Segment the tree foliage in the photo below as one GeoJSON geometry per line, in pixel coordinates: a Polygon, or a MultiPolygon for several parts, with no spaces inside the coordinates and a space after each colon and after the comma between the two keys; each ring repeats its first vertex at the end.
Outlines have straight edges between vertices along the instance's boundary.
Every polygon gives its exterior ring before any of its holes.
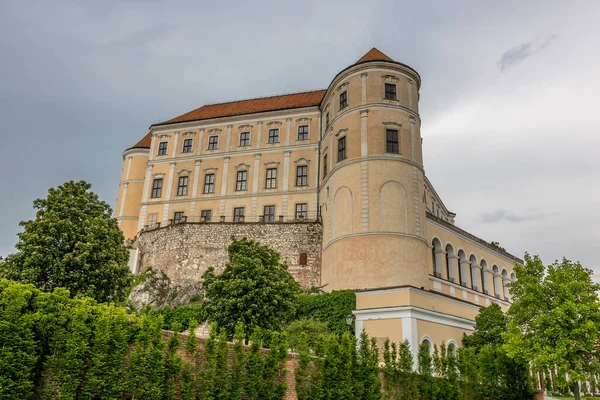
{"type": "Polygon", "coordinates": [[[233,336],[237,324],[242,323],[250,333],[256,328],[274,331],[280,330],[283,325],[292,318],[295,312],[299,287],[293,277],[287,270],[287,266],[281,263],[279,254],[274,250],[250,240],[244,238],[240,240],[234,240],[229,247],[229,260],[222,274],[216,276],[212,267],[203,274],[203,279],[206,290],[206,299],[205,306],[211,321],[226,329],[228,336],[233,336]]]}
{"type": "Polygon", "coordinates": [[[310,318],[327,324],[329,330],[340,335],[347,331],[348,327],[346,321],[346,317],[356,309],[356,297],[354,291],[350,290],[340,290],[327,293],[310,294],[306,293],[301,294],[298,298],[298,305],[296,313],[296,319],[310,318]]]}
{"type": "MultiPolygon", "coordinates": [[[[515,265],[517,280],[509,287],[513,304],[508,311],[509,321],[507,331],[504,336],[506,342],[505,347],[509,356],[515,359],[531,362],[537,371],[553,369],[557,366],[575,382],[579,380],[588,380],[600,371],[598,345],[600,337],[600,305],[597,292],[600,290],[600,286],[592,281],[592,271],[583,267],[580,263],[564,259],[560,262],[555,262],[546,268],[538,256],[532,257],[526,253],[524,266],[515,265]]],[[[578,388],[573,385],[574,396],[579,397],[578,388]]]]}
{"type": "Polygon", "coordinates": [[[115,219],[111,217],[112,210],[106,202],[99,200],[98,196],[91,191],[91,185],[83,181],[69,181],[56,188],[49,189],[48,196],[34,201],[33,205],[36,210],[36,219],[20,222],[24,229],[18,235],[19,239],[16,245],[17,252],[7,257],[0,267],[0,274],[9,279],[31,283],[45,291],[51,291],[58,286],[69,289],[71,295],[85,295],[102,302],[124,300],[130,288],[131,278],[127,264],[129,255],[124,243],[124,238],[115,219]]]}

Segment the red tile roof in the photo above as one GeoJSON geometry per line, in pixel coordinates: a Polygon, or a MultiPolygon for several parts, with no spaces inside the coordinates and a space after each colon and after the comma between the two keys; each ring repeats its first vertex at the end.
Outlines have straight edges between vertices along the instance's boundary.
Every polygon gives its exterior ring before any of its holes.
{"type": "Polygon", "coordinates": [[[356,64],[369,61],[394,61],[389,57],[379,50],[374,47],[370,50],[358,60],[355,64],[356,64]]]}
{"type": "Polygon", "coordinates": [[[136,148],[150,148],[151,142],[151,138],[152,136],[150,131],[149,133],[145,135],[142,139],[129,149],[136,148]]]}
{"type": "Polygon", "coordinates": [[[206,105],[172,119],[162,122],[158,125],[183,122],[200,120],[230,116],[240,115],[279,110],[315,106],[319,105],[326,91],[327,90],[318,90],[313,91],[252,99],[223,103],[206,105]]]}

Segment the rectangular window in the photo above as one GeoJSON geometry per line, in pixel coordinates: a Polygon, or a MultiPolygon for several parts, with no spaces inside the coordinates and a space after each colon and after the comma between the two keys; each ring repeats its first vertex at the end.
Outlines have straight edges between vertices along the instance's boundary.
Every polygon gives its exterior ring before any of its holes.
{"type": "Polygon", "coordinates": [[[338,140],[338,162],[342,161],[346,159],[346,138],[345,136],[339,139],[338,140]]]}
{"type": "Polygon", "coordinates": [[[397,100],[396,91],[396,86],[395,84],[391,84],[385,83],[385,99],[393,100],[397,100]]]}
{"type": "Polygon", "coordinates": [[[233,221],[234,223],[243,222],[244,218],[244,208],[242,207],[238,207],[240,208],[234,208],[234,219],[233,221]]]}
{"type": "Polygon", "coordinates": [[[167,155],[168,144],[169,143],[165,141],[159,143],[158,154],[158,156],[167,155]]]}
{"type": "Polygon", "coordinates": [[[399,149],[398,130],[386,129],[386,152],[389,153],[393,153],[397,154],[399,153],[399,149]]]}
{"type": "Polygon", "coordinates": [[[340,110],[346,107],[347,107],[348,104],[347,91],[344,91],[344,92],[340,94],[340,110]]]}
{"type": "Polygon", "coordinates": [[[326,130],[329,128],[329,124],[330,120],[329,116],[329,112],[327,112],[326,115],[326,122],[325,126],[326,130]]]}
{"type": "Polygon", "coordinates": [[[212,214],[212,210],[202,210],[201,213],[201,221],[204,222],[210,222],[212,214]]]}
{"type": "Polygon", "coordinates": [[[274,205],[270,205],[268,206],[264,206],[264,216],[263,218],[264,222],[275,222],[275,207],[274,205]]]}
{"type": "Polygon", "coordinates": [[[178,181],[177,196],[185,196],[187,195],[188,183],[188,176],[181,176],[178,181]]]}
{"type": "Polygon", "coordinates": [[[174,215],[174,223],[177,224],[183,222],[185,222],[185,219],[184,212],[175,212],[174,215]]]}
{"type": "Polygon", "coordinates": [[[189,138],[185,138],[183,144],[182,153],[188,153],[192,152],[192,149],[193,139],[189,138]]]}
{"type": "Polygon", "coordinates": [[[298,127],[298,140],[308,140],[309,138],[308,125],[303,125],[298,127]]]}
{"type": "Polygon", "coordinates": [[[306,166],[297,166],[296,186],[307,186],[308,184],[308,167],[306,166]]]}
{"type": "Polygon", "coordinates": [[[277,180],[277,169],[275,168],[268,168],[266,171],[266,187],[267,189],[276,188],[277,180]]]}
{"type": "Polygon", "coordinates": [[[268,139],[268,143],[278,143],[279,141],[279,129],[270,129],[269,132],[268,139]]]}
{"type": "Polygon", "coordinates": [[[207,174],[205,175],[204,188],[204,193],[213,193],[214,191],[214,187],[215,175],[213,174],[207,174]]]}
{"type": "Polygon", "coordinates": [[[219,137],[215,135],[216,136],[211,136],[209,137],[208,150],[214,150],[218,149],[218,141],[219,137]]]}
{"type": "Polygon", "coordinates": [[[298,219],[307,218],[307,204],[305,203],[298,203],[300,204],[296,204],[296,214],[295,218],[298,219]]]}
{"type": "Polygon", "coordinates": [[[162,194],[162,189],[163,179],[161,178],[155,178],[153,182],[152,190],[151,194],[151,198],[160,198],[162,194]]]}
{"type": "Polygon", "coordinates": [[[147,223],[148,226],[152,226],[156,224],[157,223],[158,215],[157,213],[151,213],[153,214],[148,214],[148,218],[147,223]]]}
{"type": "Polygon", "coordinates": [[[236,191],[243,191],[247,189],[247,171],[239,171],[237,172],[236,183],[236,191]]]}
{"type": "Polygon", "coordinates": [[[240,134],[240,141],[239,146],[249,146],[250,144],[250,132],[243,132],[241,133],[240,134]]]}
{"type": "Polygon", "coordinates": [[[305,266],[306,264],[307,266],[307,253],[300,253],[299,260],[299,265],[305,266]]]}
{"type": "Polygon", "coordinates": [[[328,171],[328,157],[326,153],[323,158],[323,177],[325,177],[327,175],[328,171]]]}

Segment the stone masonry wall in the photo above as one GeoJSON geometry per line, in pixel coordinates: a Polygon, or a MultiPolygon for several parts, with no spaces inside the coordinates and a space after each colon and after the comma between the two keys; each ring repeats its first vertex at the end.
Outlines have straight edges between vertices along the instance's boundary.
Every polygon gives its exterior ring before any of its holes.
{"type": "Polygon", "coordinates": [[[282,261],[288,265],[288,270],[304,289],[320,285],[321,265],[321,248],[322,226],[315,222],[284,223],[238,223],[183,223],[141,232],[133,246],[138,249],[138,262],[137,273],[151,268],[163,271],[168,278],[175,282],[198,282],[208,267],[213,266],[218,273],[222,272],[228,260],[227,249],[233,237],[238,238],[246,237],[268,246],[280,253],[282,261]],[[306,254],[306,265],[299,265],[302,252],[306,254]]]}

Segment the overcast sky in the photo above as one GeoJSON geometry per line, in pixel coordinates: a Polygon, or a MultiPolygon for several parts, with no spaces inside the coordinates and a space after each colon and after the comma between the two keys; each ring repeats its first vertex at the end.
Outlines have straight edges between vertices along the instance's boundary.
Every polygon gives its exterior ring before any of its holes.
{"type": "Polygon", "coordinates": [[[457,213],[456,225],[486,240],[497,241],[510,252],[522,258],[524,251],[540,255],[547,264],[564,256],[594,268],[600,281],[600,42],[600,1],[339,1],[275,1],[267,2],[123,0],[0,0],[0,118],[2,122],[0,222],[0,256],[13,251],[19,221],[33,218],[32,200],[45,196],[47,189],[68,180],[88,180],[100,197],[115,206],[122,163],[121,153],[144,136],[150,125],[209,103],[325,88],[336,74],[375,46],[392,58],[416,68],[422,78],[420,109],[426,173],[448,208],[457,213]]]}

